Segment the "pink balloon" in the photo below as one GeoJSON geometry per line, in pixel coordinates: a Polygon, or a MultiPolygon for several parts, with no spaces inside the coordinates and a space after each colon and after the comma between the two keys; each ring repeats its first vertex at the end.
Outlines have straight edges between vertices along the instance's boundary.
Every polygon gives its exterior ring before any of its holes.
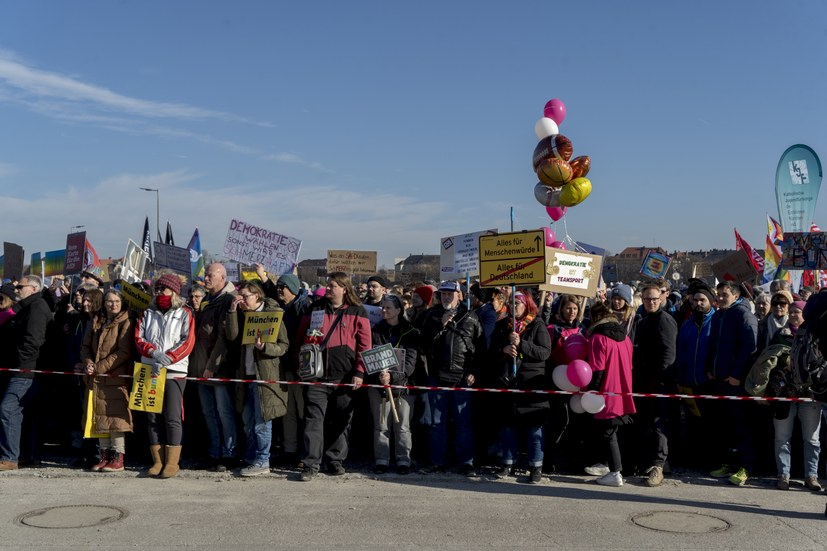
{"type": "Polygon", "coordinates": [[[568,336],[563,343],[563,348],[570,361],[579,360],[583,360],[587,357],[588,351],[588,341],[586,337],[578,333],[575,333],[568,336]]]}
{"type": "Polygon", "coordinates": [[[558,221],[564,217],[566,213],[568,207],[547,207],[546,211],[549,217],[554,221],[558,221]]]}
{"type": "Polygon", "coordinates": [[[551,244],[556,240],[555,237],[554,231],[550,228],[546,227],[543,227],[543,231],[545,236],[545,245],[548,246],[552,246],[551,244]]]}
{"type": "Polygon", "coordinates": [[[566,244],[564,242],[560,241],[554,241],[550,246],[554,248],[565,250],[567,250],[566,244]]]}
{"type": "Polygon", "coordinates": [[[567,377],[571,383],[581,388],[585,387],[590,383],[592,376],[592,370],[587,362],[578,359],[569,363],[566,370],[567,377]]]}
{"type": "Polygon", "coordinates": [[[566,114],[566,109],[565,105],[561,100],[554,98],[547,102],[544,108],[544,116],[553,120],[558,125],[562,124],[566,114]]]}

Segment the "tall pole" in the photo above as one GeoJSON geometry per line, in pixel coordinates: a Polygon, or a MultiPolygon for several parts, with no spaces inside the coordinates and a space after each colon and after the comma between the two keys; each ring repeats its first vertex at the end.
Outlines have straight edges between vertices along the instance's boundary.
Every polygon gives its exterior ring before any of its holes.
{"type": "Polygon", "coordinates": [[[154,192],[156,195],[156,229],[158,238],[158,242],[163,242],[160,232],[160,218],[159,214],[160,210],[160,206],[159,189],[153,188],[146,188],[142,187],[138,188],[145,191],[154,192]]]}

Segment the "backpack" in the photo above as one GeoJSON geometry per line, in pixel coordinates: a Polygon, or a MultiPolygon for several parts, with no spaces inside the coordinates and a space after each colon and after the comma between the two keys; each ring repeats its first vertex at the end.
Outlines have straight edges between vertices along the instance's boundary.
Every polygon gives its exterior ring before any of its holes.
{"type": "MultiPolygon", "coordinates": [[[[790,351],[790,369],[787,383],[793,386],[798,396],[807,396],[811,394],[814,399],[821,402],[827,402],[827,364],[821,350],[818,337],[814,332],[818,322],[800,327],[796,333],[790,351]]],[[[818,321],[822,319],[827,312],[824,313],[818,321]]]]}

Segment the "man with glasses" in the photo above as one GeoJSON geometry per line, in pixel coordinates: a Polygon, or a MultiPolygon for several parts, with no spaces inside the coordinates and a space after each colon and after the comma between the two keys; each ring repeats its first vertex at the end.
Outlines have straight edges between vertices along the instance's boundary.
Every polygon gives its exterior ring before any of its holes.
{"type": "Polygon", "coordinates": [[[758,322],[758,328],[757,347],[756,354],[759,355],[766,349],[770,342],[777,332],[787,324],[790,304],[793,302],[791,293],[786,290],[780,290],[772,295],[770,302],[770,313],[758,322]]]}
{"type": "Polygon", "coordinates": [[[41,294],[42,284],[39,276],[29,275],[22,278],[15,288],[18,301],[14,306],[15,315],[1,327],[0,341],[3,357],[2,366],[22,370],[18,372],[11,372],[0,405],[0,471],[17,470],[20,452],[20,440],[23,417],[23,408],[31,399],[34,393],[34,375],[31,371],[36,369],[41,349],[45,342],[47,327],[52,318],[52,314],[41,294]]]}
{"type": "MultiPolygon", "coordinates": [[[[741,297],[739,285],[729,280],[716,285],[718,309],[712,316],[706,366],[707,376],[709,380],[706,394],[729,396],[745,396],[743,383],[754,358],[757,341],[757,320],[751,311],[746,300],[741,297]]],[[[711,421],[711,446],[720,458],[726,458],[720,468],[711,472],[710,476],[718,478],[728,478],[729,482],[738,486],[745,485],[754,462],[752,435],[747,421],[751,403],[737,400],[703,400],[701,414],[711,421]]]]}
{"type": "MultiPolygon", "coordinates": [[[[662,297],[666,295],[658,284],[647,284],[642,289],[643,315],[637,322],[634,333],[633,376],[633,392],[646,393],[670,393],[675,391],[674,363],[676,355],[677,333],[677,324],[673,317],[666,311],[662,297]]],[[[645,468],[647,475],[646,484],[651,487],[658,486],[663,482],[663,467],[668,455],[668,445],[669,403],[667,399],[644,398],[636,401],[639,434],[641,439],[639,466],[645,468]]]]}

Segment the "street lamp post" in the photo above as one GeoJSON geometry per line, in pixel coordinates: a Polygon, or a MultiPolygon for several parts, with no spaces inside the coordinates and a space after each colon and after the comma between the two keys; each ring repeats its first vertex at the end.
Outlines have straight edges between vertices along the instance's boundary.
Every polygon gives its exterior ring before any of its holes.
{"type": "Polygon", "coordinates": [[[141,187],[140,189],[145,191],[154,192],[156,195],[156,227],[158,239],[158,242],[162,242],[160,231],[160,218],[159,214],[160,210],[160,206],[159,189],[141,187]]]}

